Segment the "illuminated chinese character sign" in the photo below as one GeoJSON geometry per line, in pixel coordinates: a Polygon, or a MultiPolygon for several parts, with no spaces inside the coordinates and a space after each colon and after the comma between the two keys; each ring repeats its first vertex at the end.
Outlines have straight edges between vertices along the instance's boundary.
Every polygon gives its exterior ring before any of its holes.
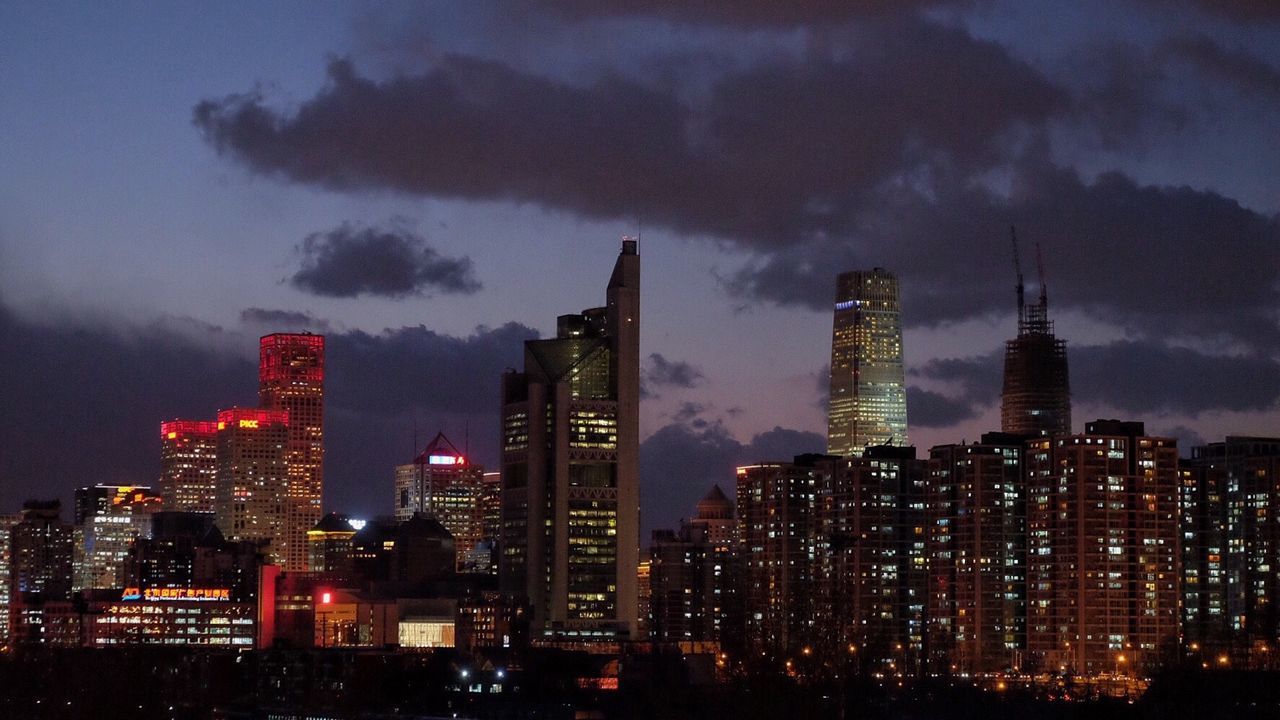
{"type": "Polygon", "coordinates": [[[143,589],[135,587],[125,588],[121,598],[122,601],[230,601],[230,590],[225,588],[149,588],[143,589]]]}

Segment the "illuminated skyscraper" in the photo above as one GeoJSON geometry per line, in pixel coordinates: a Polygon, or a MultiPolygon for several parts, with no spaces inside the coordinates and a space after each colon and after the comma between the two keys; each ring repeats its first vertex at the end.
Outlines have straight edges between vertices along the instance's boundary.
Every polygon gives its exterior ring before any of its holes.
{"type": "Polygon", "coordinates": [[[290,441],[289,416],[285,410],[237,409],[219,411],[217,425],[216,525],[228,541],[255,541],[265,545],[265,552],[271,564],[284,565],[286,561],[285,532],[288,446],[290,441]]]}
{"type": "Polygon", "coordinates": [[[503,512],[501,583],[505,592],[527,598],[534,609],[532,631],[542,636],[584,640],[635,637],[637,620],[638,520],[639,295],[640,261],[635,240],[625,239],[608,285],[606,306],[559,317],[557,338],[525,342],[524,373],[510,372],[503,377],[503,512]]]}
{"type": "Polygon", "coordinates": [[[163,501],[163,509],[167,511],[198,512],[214,513],[216,461],[216,421],[173,420],[161,423],[162,454],[159,493],[163,501]]]}
{"type": "Polygon", "coordinates": [[[395,518],[403,523],[419,513],[435,517],[454,538],[458,571],[466,570],[470,554],[484,537],[484,467],[472,464],[442,433],[438,433],[412,464],[396,467],[395,518]]]}
{"type": "Polygon", "coordinates": [[[1038,303],[1029,306],[1025,304],[1023,279],[1017,258],[1016,237],[1014,241],[1015,265],[1017,272],[1018,336],[1006,342],[1001,409],[1001,428],[1003,432],[1025,435],[1063,435],[1071,432],[1071,410],[1068,366],[1065,341],[1056,337],[1047,310],[1047,293],[1042,266],[1040,270],[1040,293],[1038,303]]]}
{"type": "Polygon", "coordinates": [[[306,534],[321,518],[323,478],[324,337],[320,335],[276,333],[260,338],[259,403],[265,409],[287,411],[289,433],[287,450],[288,480],[285,495],[281,556],[286,570],[302,571],[308,567],[306,534]]]}
{"type": "Polygon", "coordinates": [[[135,541],[150,534],[152,515],[161,509],[161,498],[152,493],[150,487],[97,485],[77,489],[75,495],[75,544],[73,560],[74,590],[118,588],[124,586],[124,567],[130,550],[135,541]]]}
{"type": "Polygon", "coordinates": [[[832,342],[828,442],[828,454],[843,456],[861,455],[865,447],[885,444],[902,446],[907,444],[907,417],[898,280],[895,275],[877,267],[870,271],[845,272],[838,276],[832,342]]]}

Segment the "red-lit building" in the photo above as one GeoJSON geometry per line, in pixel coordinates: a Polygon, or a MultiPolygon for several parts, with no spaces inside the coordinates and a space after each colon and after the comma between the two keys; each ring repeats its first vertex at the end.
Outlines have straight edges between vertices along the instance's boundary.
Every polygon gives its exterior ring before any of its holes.
{"type": "Polygon", "coordinates": [[[287,449],[289,442],[289,416],[286,410],[237,409],[218,412],[217,439],[216,525],[227,539],[233,541],[253,541],[264,545],[266,554],[272,564],[284,564],[286,557],[285,533],[287,478],[287,449]]]}
{"type": "Polygon", "coordinates": [[[159,481],[159,492],[163,501],[163,509],[167,511],[200,512],[213,513],[215,508],[215,480],[217,465],[217,426],[215,421],[174,420],[161,423],[161,473],[159,481]]]}
{"type": "Polygon", "coordinates": [[[322,517],[323,474],[324,336],[307,333],[298,334],[276,333],[260,338],[259,399],[262,408],[287,412],[289,417],[287,445],[287,480],[280,540],[280,556],[286,571],[304,571],[308,566],[306,534],[322,517]]]}

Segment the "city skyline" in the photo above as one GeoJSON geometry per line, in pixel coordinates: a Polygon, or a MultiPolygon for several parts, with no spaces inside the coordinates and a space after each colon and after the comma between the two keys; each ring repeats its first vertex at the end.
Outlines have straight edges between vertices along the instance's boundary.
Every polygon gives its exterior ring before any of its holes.
{"type": "Polygon", "coordinates": [[[409,451],[413,427],[469,434],[482,464],[497,462],[496,381],[532,334],[551,337],[550,316],[577,303],[590,286],[556,272],[561,263],[607,263],[617,237],[642,230],[648,271],[641,438],[645,528],[672,526],[715,481],[727,487],[734,463],[821,449],[831,291],[838,271],[880,265],[901,274],[911,440],[921,448],[973,438],[998,426],[1000,349],[1014,331],[1004,230],[1012,222],[1042,245],[1055,292],[1056,334],[1070,342],[1075,416],[1142,418],[1153,432],[1189,440],[1275,433],[1280,382],[1274,358],[1275,191],[1269,175],[1280,153],[1269,131],[1280,59],[1274,22],[1187,1],[1174,14],[1149,3],[990,4],[983,8],[939,1],[888,17],[855,7],[807,16],[711,14],[702,19],[604,6],[599,17],[535,7],[521,23],[486,9],[214,9],[149,13],[136,8],[7,7],[2,12],[4,65],[31,69],[0,81],[13,112],[0,122],[0,148],[11,161],[0,199],[0,330],[6,367],[0,426],[14,451],[0,460],[0,481],[22,496],[69,495],[91,469],[107,484],[156,484],[159,474],[156,422],[254,404],[253,340],[265,332],[313,330],[331,339],[325,507],[369,516],[387,510],[392,464],[409,451]],[[380,100],[371,126],[396,128],[395,91],[435,108],[443,137],[465,142],[456,113],[525,118],[524,131],[583,105],[617,111],[575,115],[581,136],[536,135],[552,152],[506,162],[539,145],[513,131],[462,173],[447,148],[390,132],[361,167],[319,135],[314,167],[292,164],[302,127],[291,110],[322,114],[360,91],[380,100]],[[399,177],[380,161],[417,146],[470,187],[431,175],[399,177]],[[353,258],[401,258],[400,272],[334,273],[353,258]],[[443,103],[434,92],[480,80],[496,94],[443,103]],[[954,64],[974,80],[953,92],[930,79],[954,64]],[[279,134],[256,135],[255,107],[279,134]],[[752,164],[734,173],[730,161],[746,147],[752,164]],[[558,152],[575,141],[607,152],[558,152]],[[800,110],[778,118],[772,97],[800,110]],[[863,97],[897,98],[869,109],[863,97]],[[32,417],[43,406],[57,422],[32,417]],[[78,452],[58,452],[74,436],[78,452]]]}

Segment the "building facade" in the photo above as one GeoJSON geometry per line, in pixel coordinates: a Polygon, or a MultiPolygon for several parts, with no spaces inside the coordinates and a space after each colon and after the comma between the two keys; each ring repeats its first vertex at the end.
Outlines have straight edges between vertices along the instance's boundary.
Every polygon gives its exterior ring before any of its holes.
{"type": "Polygon", "coordinates": [[[1179,630],[1178,589],[1178,458],[1175,440],[1147,435],[1141,422],[1098,421],[1088,423],[1083,434],[1053,436],[1028,440],[1026,459],[1028,476],[1027,659],[1033,669],[1083,674],[1144,672],[1156,666],[1176,644],[1179,630]]]}
{"type": "Polygon", "coordinates": [[[233,541],[250,541],[262,544],[271,564],[286,565],[286,514],[288,479],[289,416],[287,410],[237,409],[219,411],[217,425],[216,525],[226,538],[233,541]]]}
{"type": "Polygon", "coordinates": [[[322,517],[324,442],[323,428],[325,339],[323,335],[276,333],[260,338],[259,401],[263,409],[288,412],[287,467],[288,473],[278,554],[286,570],[303,571],[308,566],[306,534],[322,517]]]}
{"type": "Polygon", "coordinates": [[[906,396],[903,356],[898,279],[892,272],[877,268],[873,270],[842,273],[838,276],[832,339],[828,437],[827,452],[833,456],[859,456],[867,446],[888,444],[902,446],[908,444],[906,396]]]}
{"type": "Polygon", "coordinates": [[[214,513],[215,508],[215,488],[217,464],[217,421],[173,420],[161,423],[161,470],[158,487],[165,511],[198,512],[214,513]]]}
{"type": "Polygon", "coordinates": [[[536,637],[587,640],[635,637],[638,617],[636,571],[639,560],[638,454],[640,262],[636,241],[625,238],[606,290],[606,306],[558,317],[556,338],[525,342],[524,371],[503,376],[501,585],[505,592],[528,599],[533,611],[532,630],[536,637]]]}
{"type": "Polygon", "coordinates": [[[718,486],[714,486],[697,504],[695,516],[676,531],[653,531],[648,568],[649,597],[648,601],[649,635],[652,640],[663,642],[720,642],[729,625],[734,524],[733,506],[718,486]]]}
{"type": "Polygon", "coordinates": [[[98,485],[76,490],[76,515],[79,520],[75,529],[75,544],[73,564],[73,590],[96,589],[118,589],[124,585],[124,568],[130,549],[138,538],[151,535],[152,517],[161,508],[162,500],[147,487],[98,485]]]}
{"type": "MultiPolygon", "coordinates": [[[[453,536],[457,555],[457,569],[463,572],[476,570],[475,551],[485,538],[485,500],[484,467],[473,464],[443,433],[439,433],[411,464],[397,467],[395,478],[395,519],[406,522],[417,514],[425,514],[437,518],[453,536]]],[[[481,572],[487,572],[489,566],[486,562],[481,572]]]]}
{"type": "Polygon", "coordinates": [[[1280,507],[1280,438],[1229,436],[1223,441],[1192,448],[1192,457],[1182,463],[1181,480],[1182,617],[1186,641],[1210,647],[1273,646],[1280,637],[1280,611],[1276,605],[1280,586],[1280,507]]]}
{"type": "Polygon", "coordinates": [[[942,674],[973,674],[1022,669],[1026,643],[1026,498],[1023,474],[1024,437],[1001,433],[986,433],[979,443],[936,446],[930,450],[929,483],[929,670],[942,674]]]}

